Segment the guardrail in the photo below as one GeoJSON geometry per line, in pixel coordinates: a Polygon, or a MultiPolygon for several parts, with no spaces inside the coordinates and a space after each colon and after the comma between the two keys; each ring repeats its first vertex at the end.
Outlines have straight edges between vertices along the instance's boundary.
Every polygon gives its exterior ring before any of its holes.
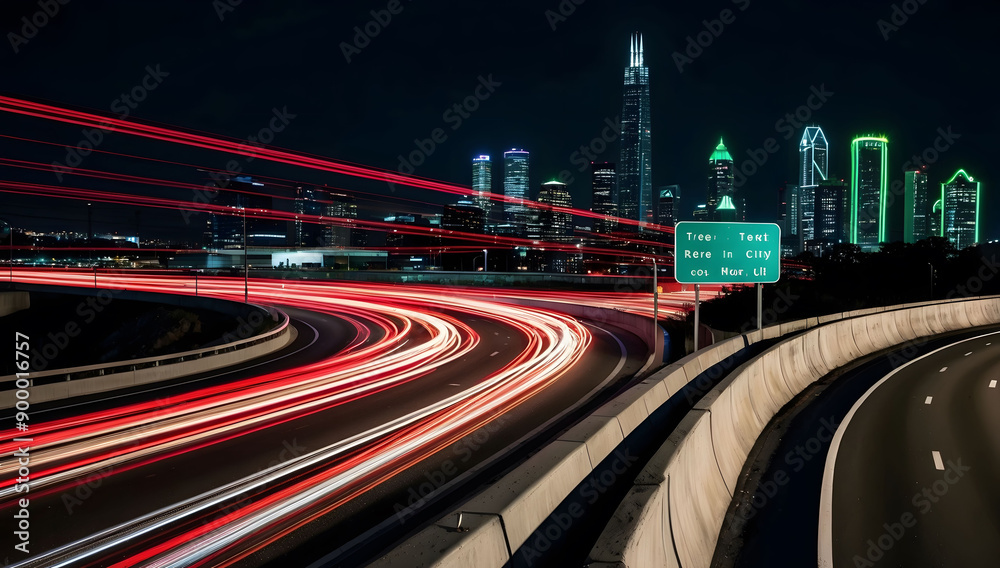
{"type": "MultiPolygon", "coordinates": [[[[736,480],[720,473],[720,459],[726,463],[728,475],[737,476],[757,436],[744,435],[745,422],[762,428],[781,405],[810,383],[794,383],[797,391],[783,382],[784,373],[821,372],[830,364],[844,365],[862,352],[857,346],[846,355],[820,354],[822,364],[806,360],[806,340],[811,354],[837,347],[837,335],[828,329],[819,343],[821,324],[845,320],[840,325],[867,330],[856,318],[875,313],[894,322],[890,335],[879,336],[882,341],[899,338],[897,344],[913,338],[895,328],[897,312],[928,305],[933,312],[937,302],[854,311],[784,323],[737,336],[692,354],[652,375],[590,415],[481,493],[405,541],[370,565],[376,567],[503,567],[554,509],[656,409],[705,371],[754,343],[795,334],[780,345],[791,344],[788,362],[776,361],[776,347],[737,369],[696,405],[650,462],[623,505],[629,509],[618,511],[592,553],[593,566],[637,567],[678,565],[671,538],[690,538],[684,566],[708,566],[736,480]],[[740,409],[731,422],[726,422],[726,412],[717,413],[720,431],[724,426],[733,439],[713,441],[711,405],[733,404],[732,393],[722,396],[721,392],[752,365],[759,377],[769,377],[768,390],[754,389],[762,409],[772,411],[766,420],[757,417],[753,406],[740,409]],[[668,503],[666,461],[678,471],[672,491],[677,512],[672,516],[660,509],[668,503]],[[679,518],[689,531],[682,536],[672,534],[670,520],[679,518]],[[455,528],[461,514],[463,531],[455,528]],[[680,507],[681,498],[690,504],[680,507]]],[[[994,317],[985,323],[1000,322],[1000,302],[993,301],[994,317]]],[[[928,335],[947,330],[938,325],[919,329],[928,335]]],[[[972,326],[971,318],[947,320],[952,324],[972,326]]],[[[740,381],[741,392],[749,400],[746,378],[740,381]]]]}
{"type": "Polygon", "coordinates": [[[30,299],[28,293],[21,291],[6,292],[0,292],[0,318],[22,310],[30,308],[30,299]]]}
{"type": "Polygon", "coordinates": [[[710,567],[723,522],[746,459],[764,428],[781,408],[818,379],[856,359],[920,338],[957,330],[1000,323],[1000,298],[992,298],[921,304],[819,317],[819,325],[777,344],[729,375],[699,402],[646,465],[590,553],[591,567],[651,566],[710,567]]]}
{"type": "MultiPolygon", "coordinates": [[[[226,367],[242,361],[267,355],[283,348],[293,341],[298,334],[283,311],[271,307],[252,305],[256,309],[264,311],[277,326],[261,335],[249,337],[214,346],[156,357],[152,357],[102,364],[50,370],[30,373],[31,403],[38,403],[104,392],[167,380],[226,367]]],[[[15,375],[0,376],[0,409],[11,408],[15,405],[15,375]]],[[[230,302],[214,299],[210,302],[230,302]]],[[[198,299],[202,304],[208,299],[198,299]]]]}

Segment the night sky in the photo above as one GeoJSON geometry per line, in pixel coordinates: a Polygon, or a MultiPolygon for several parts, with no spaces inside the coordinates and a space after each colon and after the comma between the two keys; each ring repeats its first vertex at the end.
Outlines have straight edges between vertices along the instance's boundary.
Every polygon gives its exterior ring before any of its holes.
{"type": "MultiPolygon", "coordinates": [[[[894,3],[872,0],[834,2],[739,0],[687,2],[589,0],[478,2],[399,0],[395,15],[365,46],[345,57],[344,48],[390,2],[244,1],[211,0],[132,3],[71,0],[25,43],[11,37],[40,9],[38,0],[3,2],[0,93],[115,114],[125,108],[114,102],[158,66],[167,75],[129,115],[142,119],[244,139],[267,125],[275,108],[296,115],[274,139],[275,146],[392,170],[438,127],[447,135],[414,174],[467,185],[471,183],[471,158],[483,152],[495,156],[494,191],[502,191],[502,152],[515,146],[531,152],[531,190],[568,170],[575,207],[590,207],[590,181],[575,153],[621,114],[623,69],[628,63],[629,33],[643,32],[652,90],[653,185],[681,184],[685,214],[704,200],[707,158],[722,136],[738,164],[773,137],[780,147],[745,185],[751,221],[775,221],[777,188],[795,178],[801,128],[788,129],[776,123],[808,101],[814,87],[832,93],[809,117],[831,140],[830,173],[847,176],[850,139],[859,133],[884,133],[890,140],[890,179],[902,179],[903,162],[934,145],[939,129],[960,135],[929,169],[933,189],[962,167],[983,183],[983,239],[998,238],[998,200],[992,196],[1000,179],[988,169],[1000,123],[996,91],[998,3],[930,0],[895,3],[913,12],[898,29],[879,28],[878,20],[893,21],[894,3]],[[733,15],[717,37],[680,71],[673,57],[726,9],[733,15]],[[483,77],[500,84],[460,123],[448,110],[475,92],[483,77]]],[[[0,213],[26,229],[84,229],[79,207],[67,201],[30,199],[0,193],[0,213]]],[[[391,196],[385,210],[421,209],[396,198],[444,204],[451,197],[357,182],[320,173],[257,162],[247,166],[247,173],[362,189],[391,196]]],[[[222,168],[231,157],[111,135],[100,148],[222,168]]],[[[0,118],[0,134],[72,145],[81,139],[80,129],[4,114],[0,118]]],[[[201,183],[204,175],[188,169],[91,156],[83,166],[201,183]]],[[[0,156],[48,163],[65,160],[65,148],[0,139],[0,156]]],[[[149,214],[148,230],[168,236],[183,228],[177,214],[149,214]]],[[[96,215],[95,230],[126,230],[113,221],[122,211],[107,205],[96,215]]],[[[51,173],[38,174],[2,167],[0,179],[56,181],[51,173]]],[[[618,144],[611,144],[597,159],[618,162],[618,144]]]]}

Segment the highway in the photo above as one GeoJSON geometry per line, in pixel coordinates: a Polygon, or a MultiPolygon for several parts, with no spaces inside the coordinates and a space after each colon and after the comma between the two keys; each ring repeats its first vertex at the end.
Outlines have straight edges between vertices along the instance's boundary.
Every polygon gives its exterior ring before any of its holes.
{"type": "MultiPolygon", "coordinates": [[[[156,392],[126,396],[113,405],[99,401],[46,413],[43,423],[33,423],[31,510],[34,526],[47,527],[32,534],[32,560],[18,565],[170,565],[180,561],[194,565],[257,565],[279,557],[312,538],[311,548],[320,556],[419,500],[428,481],[440,489],[602,387],[635,373],[645,361],[645,346],[632,334],[603,326],[587,325],[541,310],[450,297],[446,290],[418,291],[407,287],[253,282],[252,300],[281,306],[293,316],[302,333],[279,361],[156,392]]],[[[122,278],[112,284],[132,289],[178,291],[178,281],[165,278],[122,278]]],[[[204,279],[200,293],[242,299],[242,284],[229,279],[204,279]]],[[[14,503],[12,463],[1,463],[0,509],[9,513],[14,503]]],[[[18,279],[79,286],[88,276],[25,273],[18,279]]],[[[16,449],[7,441],[3,453],[16,449]]]]}
{"type": "Polygon", "coordinates": [[[872,387],[851,409],[832,441],[824,472],[819,523],[819,566],[824,567],[870,566],[993,567],[1000,565],[1000,413],[1000,331],[951,343],[892,371],[872,387]]]}

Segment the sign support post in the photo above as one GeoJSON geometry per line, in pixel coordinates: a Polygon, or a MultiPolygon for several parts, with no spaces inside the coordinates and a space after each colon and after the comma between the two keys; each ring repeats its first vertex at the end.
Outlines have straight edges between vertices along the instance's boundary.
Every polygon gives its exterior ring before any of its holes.
{"type": "Polygon", "coordinates": [[[756,283],[757,293],[757,329],[760,330],[762,329],[762,312],[763,290],[763,283],[756,283]]]}
{"type": "Polygon", "coordinates": [[[700,316],[700,284],[695,284],[695,299],[694,322],[694,351],[696,352],[699,348],[699,338],[700,316]]]}
{"type": "Polygon", "coordinates": [[[658,337],[659,333],[658,316],[658,283],[657,264],[655,258],[653,260],[653,337],[654,345],[659,341],[663,341],[663,337],[658,337]]]}
{"type": "Polygon", "coordinates": [[[700,222],[682,221],[675,225],[675,277],[678,283],[695,285],[695,351],[699,346],[700,306],[700,284],[755,284],[757,294],[757,329],[762,329],[763,301],[763,284],[778,282],[781,271],[780,256],[781,228],[775,223],[717,222],[700,222]]]}

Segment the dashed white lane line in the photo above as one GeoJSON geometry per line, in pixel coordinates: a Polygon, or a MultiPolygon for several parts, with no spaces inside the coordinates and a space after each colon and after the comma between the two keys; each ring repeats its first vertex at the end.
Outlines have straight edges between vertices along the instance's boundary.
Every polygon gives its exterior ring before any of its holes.
{"type": "Polygon", "coordinates": [[[449,386],[459,387],[460,385],[461,384],[454,383],[450,383],[449,386]]]}
{"type": "Polygon", "coordinates": [[[942,373],[946,371],[948,367],[944,367],[942,368],[938,371],[942,373]]]}
{"type": "Polygon", "coordinates": [[[497,352],[493,352],[490,356],[491,357],[493,357],[499,354],[499,351],[495,351],[497,352]]]}
{"type": "Polygon", "coordinates": [[[989,388],[993,389],[997,388],[998,381],[996,380],[991,380],[990,385],[989,383],[989,388]]]}
{"type": "Polygon", "coordinates": [[[926,405],[930,405],[932,402],[933,397],[931,396],[926,396],[924,404],[926,405]]]}
{"type": "Polygon", "coordinates": [[[945,468],[944,464],[939,451],[932,451],[932,455],[936,469],[939,470],[944,470],[945,468]]]}
{"type": "Polygon", "coordinates": [[[993,343],[989,342],[985,345],[989,346],[993,343]]]}
{"type": "Polygon", "coordinates": [[[972,354],[972,352],[967,352],[965,355],[966,357],[972,354]]]}

